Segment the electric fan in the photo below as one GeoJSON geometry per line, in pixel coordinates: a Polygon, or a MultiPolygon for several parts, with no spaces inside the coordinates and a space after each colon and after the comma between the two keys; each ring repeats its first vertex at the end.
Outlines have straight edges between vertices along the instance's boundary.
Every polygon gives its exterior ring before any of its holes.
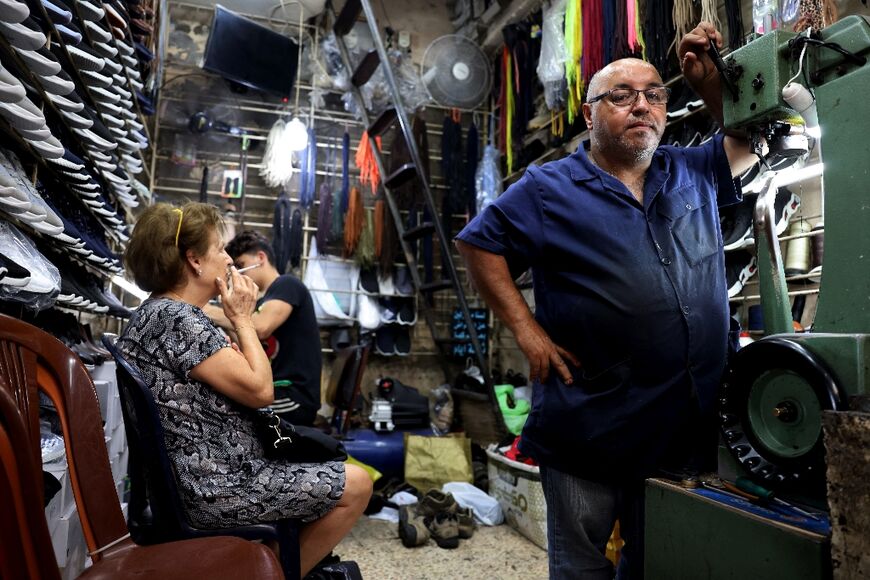
{"type": "Polygon", "coordinates": [[[463,36],[455,35],[445,35],[434,40],[425,51],[422,62],[422,81],[430,97],[437,103],[443,106],[467,109],[472,109],[480,105],[490,93],[492,78],[490,63],[482,50],[473,42],[463,36]]]}

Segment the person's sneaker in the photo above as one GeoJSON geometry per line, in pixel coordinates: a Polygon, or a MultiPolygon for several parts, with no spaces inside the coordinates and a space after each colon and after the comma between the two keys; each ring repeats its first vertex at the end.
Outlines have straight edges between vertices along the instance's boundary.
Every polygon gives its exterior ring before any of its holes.
{"type": "Polygon", "coordinates": [[[440,548],[447,549],[454,549],[458,547],[459,543],[459,525],[456,513],[439,512],[433,516],[425,518],[426,526],[428,528],[430,536],[440,548]]]}
{"type": "Polygon", "coordinates": [[[472,537],[475,529],[474,515],[472,510],[469,506],[464,508],[460,507],[457,512],[458,527],[459,537],[462,539],[468,539],[472,537]]]}
{"type": "Polygon", "coordinates": [[[404,505],[399,508],[399,522],[398,527],[399,535],[404,546],[410,548],[420,546],[425,544],[429,541],[430,533],[426,525],[424,516],[418,512],[413,505],[404,505]]]}

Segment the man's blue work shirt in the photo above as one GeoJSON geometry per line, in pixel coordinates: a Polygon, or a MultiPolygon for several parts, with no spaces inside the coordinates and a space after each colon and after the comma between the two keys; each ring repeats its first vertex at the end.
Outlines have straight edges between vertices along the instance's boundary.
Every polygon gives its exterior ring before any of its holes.
{"type": "Polygon", "coordinates": [[[515,276],[532,267],[536,319],[554,342],[577,355],[583,367],[570,367],[575,384],[567,387],[552,368],[546,384],[534,386],[533,405],[522,436],[521,450],[545,465],[583,477],[605,480],[627,474],[648,475],[680,442],[672,440],[691,414],[711,412],[727,355],[728,305],[718,207],[740,201],[740,192],[731,175],[721,135],[702,146],[690,148],[662,146],[655,151],[645,182],[643,208],[622,183],[591,163],[582,144],[573,155],[538,167],[529,167],[524,176],[462,230],[457,239],[504,257],[515,276]]]}

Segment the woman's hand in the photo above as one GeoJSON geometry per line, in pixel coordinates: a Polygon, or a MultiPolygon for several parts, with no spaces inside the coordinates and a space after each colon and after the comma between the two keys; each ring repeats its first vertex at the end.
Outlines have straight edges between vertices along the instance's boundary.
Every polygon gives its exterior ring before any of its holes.
{"type": "Polygon", "coordinates": [[[220,292],[222,307],[226,316],[233,324],[237,328],[241,325],[247,324],[253,326],[250,317],[254,311],[258,294],[258,287],[250,277],[240,274],[235,266],[230,268],[231,288],[228,287],[226,282],[222,277],[217,277],[217,285],[220,292]]]}

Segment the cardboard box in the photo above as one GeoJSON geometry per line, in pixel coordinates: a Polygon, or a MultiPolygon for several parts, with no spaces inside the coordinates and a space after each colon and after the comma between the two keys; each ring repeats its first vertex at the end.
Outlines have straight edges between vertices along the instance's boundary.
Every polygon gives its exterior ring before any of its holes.
{"type": "Polygon", "coordinates": [[[505,514],[506,522],[545,551],[547,548],[547,523],[546,504],[538,466],[531,466],[508,459],[496,451],[488,449],[489,494],[498,500],[505,514]]]}

